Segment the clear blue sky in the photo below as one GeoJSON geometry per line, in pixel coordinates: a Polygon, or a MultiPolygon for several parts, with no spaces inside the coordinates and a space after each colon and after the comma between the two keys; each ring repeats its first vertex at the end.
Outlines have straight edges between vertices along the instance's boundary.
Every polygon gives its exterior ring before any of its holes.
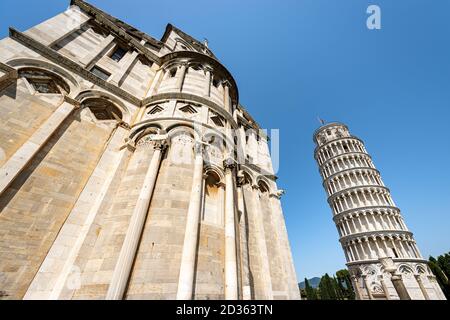
{"type": "MultiPolygon", "coordinates": [[[[280,128],[281,144],[281,162],[278,184],[288,192],[282,199],[293,254],[299,280],[332,272],[344,267],[345,260],[313,156],[312,132],[318,127],[317,115],[329,121],[337,120],[348,124],[352,133],[363,139],[403,215],[409,228],[413,231],[423,256],[437,255],[450,250],[450,26],[450,0],[382,0],[364,1],[302,0],[280,1],[247,0],[212,1],[208,0],[174,1],[129,0],[125,1],[90,0],[97,6],[159,39],[168,21],[201,41],[205,36],[210,42],[210,47],[233,74],[239,86],[241,102],[264,128],[280,128]],[[382,30],[370,32],[366,27],[366,9],[369,4],[378,4],[382,11],[382,30]]],[[[23,31],[67,8],[69,0],[0,0],[0,37],[6,37],[8,25],[23,31]]]]}

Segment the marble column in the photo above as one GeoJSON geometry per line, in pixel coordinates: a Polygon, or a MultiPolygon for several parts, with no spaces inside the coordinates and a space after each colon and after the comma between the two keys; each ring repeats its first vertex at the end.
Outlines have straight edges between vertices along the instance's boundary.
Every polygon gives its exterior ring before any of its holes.
{"type": "Polygon", "coordinates": [[[224,103],[225,109],[229,111],[232,115],[232,106],[230,96],[230,86],[231,86],[229,82],[228,81],[224,81],[223,86],[224,84],[224,103]]]}
{"type": "Polygon", "coordinates": [[[184,63],[179,66],[179,67],[176,74],[177,79],[176,83],[176,87],[175,89],[181,92],[187,68],[187,65],[188,64],[184,63]]]}
{"type": "Polygon", "coordinates": [[[255,215],[256,225],[257,242],[261,260],[261,273],[263,284],[264,296],[264,300],[273,300],[273,296],[272,281],[270,272],[270,268],[267,247],[265,238],[266,239],[264,227],[263,212],[261,208],[261,203],[259,187],[256,185],[252,185],[253,190],[255,210],[254,215],[255,215]]]}
{"type": "Polygon", "coordinates": [[[355,290],[356,300],[362,300],[362,295],[360,289],[360,287],[357,280],[356,276],[352,275],[351,278],[352,283],[355,290]]]}
{"type": "Polygon", "coordinates": [[[153,155],[149,166],[147,170],[141,190],[133,212],[130,221],[120,253],[111,280],[105,300],[118,300],[123,298],[131,271],[132,265],[137,252],[139,242],[145,222],[153,193],[162,157],[162,153],[167,144],[165,139],[161,140],[153,140],[149,137],[144,137],[138,144],[137,148],[150,147],[154,148],[153,155]]]}
{"type": "Polygon", "coordinates": [[[242,184],[238,181],[237,185],[238,209],[240,212],[240,233],[239,233],[241,241],[240,240],[241,246],[240,251],[242,255],[241,259],[242,279],[242,300],[252,300],[252,292],[250,275],[249,262],[248,237],[248,228],[247,215],[246,208],[244,200],[244,196],[242,188],[242,184]]]}
{"type": "Polygon", "coordinates": [[[195,267],[196,256],[198,240],[199,226],[200,219],[202,198],[203,172],[204,159],[203,156],[203,144],[197,141],[194,146],[195,156],[193,179],[189,205],[187,214],[186,227],[181,262],[177,293],[177,300],[189,300],[193,298],[193,291],[195,267]]]}
{"type": "Polygon", "coordinates": [[[425,299],[426,300],[430,300],[429,294],[424,286],[422,279],[420,275],[420,274],[416,275],[415,274],[415,278],[425,299]]]}
{"type": "Polygon", "coordinates": [[[208,97],[210,96],[211,82],[211,76],[212,68],[208,67],[205,67],[205,78],[204,91],[203,95],[204,97],[208,97]]]}
{"type": "Polygon", "coordinates": [[[368,279],[367,281],[367,276],[365,275],[361,276],[363,277],[364,285],[365,283],[366,290],[369,300],[373,300],[373,296],[370,289],[368,279]]]}
{"type": "Polygon", "coordinates": [[[229,158],[224,161],[225,175],[225,230],[225,300],[237,300],[238,298],[237,264],[236,247],[235,213],[234,185],[233,176],[233,172],[235,164],[233,159],[229,158]]]}
{"type": "Polygon", "coordinates": [[[399,274],[392,273],[391,280],[398,295],[400,300],[411,300],[411,299],[407,290],[403,282],[402,278],[403,277],[399,274]]]}

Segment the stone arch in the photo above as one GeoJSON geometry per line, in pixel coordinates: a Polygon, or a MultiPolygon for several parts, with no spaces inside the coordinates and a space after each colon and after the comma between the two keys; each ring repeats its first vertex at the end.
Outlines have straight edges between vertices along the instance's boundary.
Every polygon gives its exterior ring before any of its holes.
{"type": "Polygon", "coordinates": [[[402,274],[414,274],[414,270],[408,265],[404,264],[400,264],[397,269],[398,269],[398,272],[402,274]]]}
{"type": "Polygon", "coordinates": [[[242,185],[246,185],[247,184],[251,186],[254,185],[254,181],[255,181],[253,174],[248,170],[244,168],[239,171],[239,177],[242,184],[242,185]]]}
{"type": "Polygon", "coordinates": [[[186,41],[178,37],[176,38],[175,39],[176,43],[175,48],[178,44],[179,43],[186,47],[185,51],[186,50],[195,51],[195,50],[192,46],[191,44],[190,44],[186,41]]]}
{"type": "Polygon", "coordinates": [[[107,100],[100,98],[89,98],[85,99],[81,105],[82,109],[82,113],[84,109],[89,109],[95,118],[99,121],[112,121],[122,123],[123,115],[120,109],[115,106],[116,105],[107,100]]]}
{"type": "Polygon", "coordinates": [[[75,99],[83,105],[84,102],[90,99],[100,99],[110,104],[116,108],[121,111],[122,117],[122,121],[128,123],[131,121],[131,116],[132,112],[130,110],[121,100],[114,96],[104,91],[96,90],[86,90],[81,92],[77,95],[75,99]]]}
{"type": "Polygon", "coordinates": [[[259,188],[262,193],[270,193],[270,188],[268,184],[263,179],[259,179],[259,182],[258,180],[257,184],[259,188]]]}
{"type": "Polygon", "coordinates": [[[135,128],[134,127],[129,135],[129,140],[127,141],[133,141],[133,143],[134,143],[145,135],[148,133],[142,134],[142,133],[146,131],[148,129],[150,129],[150,131],[156,130],[160,134],[166,133],[158,123],[153,123],[153,122],[149,124],[148,124],[135,128]]]}
{"type": "Polygon", "coordinates": [[[187,133],[192,136],[192,138],[196,141],[200,141],[200,134],[196,128],[189,123],[177,123],[167,127],[165,130],[169,135],[169,137],[172,137],[180,132],[184,132],[187,133]]]}
{"type": "Polygon", "coordinates": [[[376,283],[372,283],[371,288],[370,287],[371,292],[377,295],[385,295],[385,293],[383,288],[380,284],[376,283]]]}
{"type": "Polygon", "coordinates": [[[19,70],[26,68],[33,68],[47,72],[56,76],[62,79],[69,87],[69,91],[68,96],[73,98],[77,96],[80,91],[81,86],[78,80],[67,71],[59,66],[49,62],[38,59],[28,58],[15,58],[10,60],[6,62],[6,64],[19,70]]]}
{"type": "Polygon", "coordinates": [[[67,81],[62,77],[55,73],[41,68],[31,67],[23,67],[18,70],[18,77],[26,79],[28,83],[36,92],[43,93],[57,94],[66,95],[70,94],[70,87],[67,81]],[[45,91],[41,90],[45,89],[45,91]]]}
{"type": "Polygon", "coordinates": [[[135,146],[138,144],[141,139],[149,135],[154,135],[161,134],[161,129],[155,125],[151,126],[149,126],[141,130],[134,135],[134,137],[133,141],[135,146]]]}
{"type": "Polygon", "coordinates": [[[177,124],[172,126],[167,129],[169,142],[170,146],[169,151],[167,154],[171,163],[173,164],[185,166],[185,165],[189,166],[194,163],[194,148],[196,141],[199,141],[197,132],[191,126],[182,124],[177,124]]]}
{"type": "Polygon", "coordinates": [[[205,176],[212,174],[217,178],[217,183],[220,184],[224,184],[225,178],[223,171],[219,166],[213,164],[209,164],[204,168],[205,176]]]}
{"type": "Polygon", "coordinates": [[[426,274],[427,272],[426,273],[426,268],[423,266],[418,264],[415,269],[416,269],[417,274],[426,274]]]}

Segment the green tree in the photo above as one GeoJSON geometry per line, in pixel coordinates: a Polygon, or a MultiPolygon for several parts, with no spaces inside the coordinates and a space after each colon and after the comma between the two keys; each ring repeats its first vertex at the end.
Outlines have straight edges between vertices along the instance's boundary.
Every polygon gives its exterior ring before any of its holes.
{"type": "Polygon", "coordinates": [[[321,278],[319,285],[319,289],[320,299],[323,300],[336,300],[337,298],[335,290],[331,279],[327,273],[321,278]]]}
{"type": "Polygon", "coordinates": [[[448,281],[450,278],[450,254],[447,254],[446,252],[446,254],[438,256],[437,261],[437,262],[439,266],[446,276],[448,281]]]}
{"type": "Polygon", "coordinates": [[[450,299],[450,287],[448,279],[444,272],[439,265],[438,261],[433,257],[431,256],[430,255],[428,264],[431,270],[436,277],[436,279],[444,294],[447,298],[448,299],[450,299]]]}
{"type": "Polygon", "coordinates": [[[307,300],[317,300],[317,294],[315,289],[310,286],[308,279],[305,278],[305,291],[307,300]]]}
{"type": "Polygon", "coordinates": [[[336,273],[337,281],[338,279],[338,284],[341,288],[344,294],[344,297],[349,300],[354,300],[355,298],[355,294],[354,289],[352,285],[351,278],[349,271],[345,269],[341,269],[343,270],[338,270],[336,273]]]}
{"type": "Polygon", "coordinates": [[[342,289],[342,285],[340,285],[338,280],[337,280],[335,276],[334,275],[332,279],[331,279],[334,291],[335,291],[336,295],[336,299],[339,300],[343,300],[345,299],[344,295],[344,291],[342,289]]]}

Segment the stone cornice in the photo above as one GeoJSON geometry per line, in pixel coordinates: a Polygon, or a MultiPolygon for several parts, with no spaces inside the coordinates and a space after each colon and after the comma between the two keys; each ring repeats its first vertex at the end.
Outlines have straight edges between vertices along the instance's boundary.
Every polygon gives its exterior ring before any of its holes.
{"type": "Polygon", "coordinates": [[[0,62],[0,70],[4,73],[0,78],[0,89],[3,89],[10,85],[10,83],[18,78],[18,74],[17,70],[5,64],[0,62]]]}
{"type": "Polygon", "coordinates": [[[392,230],[373,230],[365,232],[355,233],[341,237],[339,240],[342,244],[352,241],[359,238],[366,238],[364,237],[370,238],[380,236],[384,236],[386,237],[396,235],[400,236],[403,235],[407,235],[411,236],[411,239],[413,237],[413,233],[409,231],[408,231],[396,229],[392,230]]]}
{"type": "Polygon", "coordinates": [[[273,174],[266,171],[260,167],[254,164],[248,163],[244,164],[240,164],[240,167],[247,168],[251,169],[251,170],[256,172],[260,174],[273,181],[275,181],[279,178],[275,175],[273,175],[273,174]]]}
{"type": "MultiPolygon", "coordinates": [[[[137,31],[132,32],[139,32],[133,28],[125,23],[115,18],[108,15],[104,12],[85,2],[81,0],[72,0],[71,4],[77,6],[86,13],[94,18],[96,22],[105,27],[114,33],[127,43],[131,45],[141,54],[147,57],[150,61],[154,61],[159,65],[161,65],[161,59],[155,54],[149,50],[137,40],[127,32],[133,29],[137,31]],[[123,28],[118,26],[119,21],[123,28]]],[[[158,41],[150,37],[144,33],[139,33],[144,40],[149,42],[158,48],[162,48],[162,44],[158,41]]]]}
{"type": "Polygon", "coordinates": [[[346,126],[345,124],[338,122],[332,122],[327,124],[326,124],[322,126],[315,130],[314,135],[313,133],[313,138],[314,142],[316,142],[315,140],[318,133],[322,131],[327,128],[336,126],[340,126],[344,127],[348,130],[347,124],[346,126]]]}
{"type": "Polygon", "coordinates": [[[217,70],[230,82],[231,86],[230,94],[233,102],[236,106],[239,102],[239,94],[237,85],[233,77],[226,67],[224,66],[217,60],[212,57],[202,53],[191,51],[176,51],[164,55],[161,59],[162,64],[167,63],[173,60],[180,59],[189,58],[195,60],[199,62],[204,62],[216,70],[217,70]]]}
{"type": "MultiPolygon", "coordinates": [[[[394,262],[400,263],[404,262],[408,262],[421,263],[428,264],[428,261],[423,259],[424,258],[393,258],[394,262]]],[[[347,266],[353,266],[369,264],[379,263],[379,260],[377,259],[372,259],[368,258],[367,260],[360,260],[346,263],[347,266]]]]}
{"type": "Polygon", "coordinates": [[[113,93],[131,103],[137,106],[141,106],[141,100],[122,89],[96,76],[82,66],[68,58],[65,57],[54,50],[42,44],[21,32],[13,28],[10,28],[10,37],[15,40],[39,53],[44,57],[56,63],[65,67],[75,73],[95,84],[113,93]]]}
{"type": "Polygon", "coordinates": [[[205,47],[205,45],[199,41],[173,25],[169,23],[167,26],[163,36],[161,39],[161,42],[165,43],[169,36],[171,31],[173,31],[176,33],[187,42],[191,46],[196,50],[203,52],[205,50],[206,50],[210,53],[212,57],[216,59],[215,55],[212,52],[208,47],[205,47]]]}
{"type": "Polygon", "coordinates": [[[380,172],[377,169],[369,167],[354,167],[356,168],[351,168],[340,171],[333,174],[324,179],[322,185],[325,186],[325,183],[337,176],[344,173],[357,171],[359,170],[363,171],[366,170],[373,171],[379,174],[380,176],[380,172]]]}
{"type": "Polygon", "coordinates": [[[372,159],[372,158],[368,153],[362,152],[352,152],[350,153],[346,153],[337,155],[332,157],[328,159],[320,165],[320,169],[321,168],[329,162],[340,157],[350,156],[355,155],[362,155],[366,156],[370,159],[372,159]]]}
{"type": "Polygon", "coordinates": [[[157,94],[147,98],[142,101],[142,106],[144,107],[152,103],[157,102],[161,100],[188,100],[202,104],[206,105],[225,118],[231,125],[235,129],[239,129],[237,124],[230,113],[222,107],[212,101],[196,95],[180,92],[169,92],[165,93],[157,94]]]}
{"type": "Polygon", "coordinates": [[[348,188],[342,190],[336,193],[335,193],[328,197],[328,202],[332,201],[333,200],[339,196],[347,193],[353,190],[356,190],[361,189],[361,191],[363,191],[369,189],[382,189],[390,193],[390,189],[384,186],[372,185],[362,185],[360,186],[355,186],[348,188]]]}
{"type": "Polygon", "coordinates": [[[0,63],[0,71],[2,71],[7,74],[8,74],[8,77],[13,77],[17,78],[18,75],[17,70],[12,67],[9,66],[1,62],[0,63]]]}
{"type": "MultiPolygon", "coordinates": [[[[315,156],[319,150],[333,143],[344,140],[348,139],[349,140],[355,140],[359,141],[363,146],[364,144],[364,142],[360,139],[357,137],[353,136],[350,136],[346,137],[342,137],[329,141],[326,143],[322,145],[316,147],[314,151],[315,156]]],[[[353,152],[348,152],[351,153],[353,152]]]]}
{"type": "Polygon", "coordinates": [[[366,206],[368,207],[359,208],[355,208],[348,210],[344,211],[333,216],[333,221],[336,222],[340,220],[341,218],[342,217],[354,213],[352,212],[365,211],[372,210],[387,209],[395,211],[399,214],[401,213],[401,211],[398,207],[390,206],[366,206]]]}

